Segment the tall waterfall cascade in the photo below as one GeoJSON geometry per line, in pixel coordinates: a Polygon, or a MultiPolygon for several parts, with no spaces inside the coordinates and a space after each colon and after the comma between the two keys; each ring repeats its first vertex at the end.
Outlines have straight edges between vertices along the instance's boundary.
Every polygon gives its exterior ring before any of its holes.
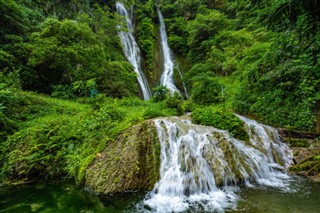
{"type": "Polygon", "coordinates": [[[240,198],[237,194],[238,186],[242,184],[248,187],[256,187],[260,186],[269,187],[276,187],[282,190],[289,190],[290,177],[285,173],[286,169],[292,161],[292,154],[288,146],[282,142],[276,130],[271,127],[257,123],[258,122],[239,116],[238,117],[245,123],[250,139],[246,142],[233,138],[228,132],[211,127],[192,124],[190,118],[182,119],[177,117],[163,118],[154,120],[161,146],[161,152],[160,179],[153,189],[147,196],[143,202],[143,211],[158,212],[223,212],[229,209],[235,209],[240,198]]]}
{"type": "MultiPolygon", "coordinates": [[[[160,33],[160,38],[163,56],[163,72],[160,79],[160,84],[168,88],[170,92],[175,93],[173,92],[181,93],[174,83],[173,77],[175,65],[172,52],[169,47],[168,42],[164,19],[158,7],[157,10],[160,25],[159,29],[160,33]]],[[[182,77],[181,73],[178,68],[179,73],[180,77],[182,77]]],[[[185,85],[184,89],[187,96],[185,85]]]]}
{"type": "Polygon", "coordinates": [[[151,95],[151,91],[149,87],[148,82],[145,76],[141,67],[141,62],[140,51],[133,34],[134,30],[133,25],[128,12],[124,5],[122,3],[118,2],[117,1],[116,6],[117,12],[122,16],[124,16],[126,21],[127,26],[127,30],[126,32],[122,31],[119,32],[119,34],[125,55],[128,60],[132,65],[134,68],[134,70],[137,75],[137,79],[141,89],[143,96],[144,100],[146,100],[150,99],[151,95]]]}

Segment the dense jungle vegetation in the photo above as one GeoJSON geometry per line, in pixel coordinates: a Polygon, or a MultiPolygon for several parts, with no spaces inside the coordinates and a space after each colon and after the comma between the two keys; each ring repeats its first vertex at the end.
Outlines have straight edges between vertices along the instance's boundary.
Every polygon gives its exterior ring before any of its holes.
{"type": "Polygon", "coordinates": [[[320,127],[320,3],[315,0],[277,0],[272,2],[263,0],[127,0],[122,2],[134,8],[135,36],[141,50],[144,71],[153,88],[154,97],[147,101],[140,100],[141,94],[133,68],[124,56],[118,32],[123,19],[115,12],[115,0],[59,0],[55,1],[33,0],[0,0],[0,175],[0,179],[39,177],[43,178],[64,177],[73,179],[78,183],[82,183],[86,168],[99,152],[122,131],[143,120],[159,116],[180,115],[191,111],[195,111],[195,122],[203,124],[218,124],[243,138],[241,131],[233,130],[240,122],[230,112],[242,114],[275,126],[308,131],[319,131],[320,127]],[[189,97],[169,93],[167,89],[159,85],[159,76],[156,59],[158,50],[158,21],[156,7],[160,8],[165,19],[169,44],[180,66],[189,97]]]}

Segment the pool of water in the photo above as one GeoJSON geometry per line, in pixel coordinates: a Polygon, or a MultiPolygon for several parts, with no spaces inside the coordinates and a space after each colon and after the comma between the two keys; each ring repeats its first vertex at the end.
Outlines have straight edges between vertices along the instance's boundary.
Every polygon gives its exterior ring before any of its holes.
{"type": "Polygon", "coordinates": [[[242,188],[239,193],[241,199],[238,204],[236,212],[257,213],[320,213],[320,183],[315,183],[304,179],[298,178],[294,178],[290,185],[289,189],[287,191],[273,188],[242,188]]]}
{"type": "Polygon", "coordinates": [[[11,213],[43,212],[63,212],[70,213],[77,212],[89,213],[102,212],[104,213],[123,212],[128,209],[133,208],[138,201],[143,199],[144,194],[138,193],[126,193],[121,195],[117,195],[109,198],[99,196],[82,189],[80,189],[70,184],[52,183],[39,183],[34,184],[0,187],[0,213],[11,213]]]}
{"type": "MultiPolygon", "coordinates": [[[[144,198],[146,193],[129,192],[124,194],[107,197],[99,196],[69,184],[45,183],[12,186],[4,186],[0,187],[0,212],[5,213],[50,212],[76,212],[89,213],[101,212],[105,213],[126,212],[138,212],[137,208],[144,198]]],[[[240,187],[237,193],[240,198],[235,209],[227,209],[224,211],[234,213],[238,212],[255,213],[316,213],[320,212],[320,183],[315,183],[300,178],[296,178],[292,181],[288,190],[278,189],[266,187],[240,187]]],[[[204,212],[200,210],[191,210],[188,212],[204,212]]],[[[139,212],[149,212],[148,209],[143,209],[139,212]]]]}

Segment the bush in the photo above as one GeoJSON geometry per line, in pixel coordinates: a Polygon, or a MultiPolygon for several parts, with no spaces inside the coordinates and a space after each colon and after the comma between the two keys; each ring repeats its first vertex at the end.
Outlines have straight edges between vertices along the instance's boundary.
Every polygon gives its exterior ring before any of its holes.
{"type": "Polygon", "coordinates": [[[169,116],[173,115],[177,115],[176,111],[175,110],[166,108],[163,104],[152,104],[145,108],[143,115],[143,118],[146,119],[154,118],[159,117],[169,116]]]}
{"type": "Polygon", "coordinates": [[[172,93],[170,93],[169,89],[162,85],[159,86],[154,88],[153,90],[154,94],[151,101],[165,105],[164,106],[164,107],[175,110],[180,114],[185,113],[183,112],[189,111],[191,107],[189,107],[185,104],[183,107],[183,103],[184,103],[182,95],[176,92],[172,93]]]}
{"type": "Polygon", "coordinates": [[[212,63],[198,63],[194,65],[193,65],[191,69],[189,69],[187,73],[184,74],[183,79],[186,86],[188,90],[191,90],[192,84],[194,80],[194,78],[198,75],[205,73],[209,75],[211,77],[215,77],[212,71],[214,70],[212,63]]]}
{"type": "Polygon", "coordinates": [[[203,73],[196,76],[192,79],[193,83],[192,85],[191,96],[194,102],[198,104],[206,105],[207,104],[218,103],[220,100],[220,95],[222,88],[222,86],[215,78],[211,77],[206,73],[203,73]]]}
{"type": "Polygon", "coordinates": [[[192,113],[192,121],[197,124],[212,126],[216,128],[229,131],[231,135],[236,138],[246,141],[250,138],[244,128],[244,122],[242,121],[232,113],[231,112],[223,111],[222,109],[218,108],[208,107],[204,107],[206,108],[199,108],[195,109],[192,113]]]}
{"type": "Polygon", "coordinates": [[[175,93],[169,95],[164,102],[166,106],[166,107],[179,110],[180,111],[181,106],[183,99],[183,97],[179,94],[177,92],[173,92],[175,93]]]}
{"type": "Polygon", "coordinates": [[[159,86],[158,86],[152,89],[153,93],[153,95],[152,99],[154,102],[158,102],[163,101],[170,95],[170,93],[169,89],[162,85],[161,85],[159,86]]]}

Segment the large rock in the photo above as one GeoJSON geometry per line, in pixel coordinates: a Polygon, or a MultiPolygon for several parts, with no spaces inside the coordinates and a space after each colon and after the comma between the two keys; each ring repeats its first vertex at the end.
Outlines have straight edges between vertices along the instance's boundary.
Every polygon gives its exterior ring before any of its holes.
{"type": "Polygon", "coordinates": [[[96,193],[100,193],[107,194],[124,192],[128,190],[151,190],[156,182],[159,180],[160,152],[160,145],[156,130],[153,121],[149,120],[132,127],[121,134],[116,141],[109,144],[103,152],[98,154],[97,157],[92,164],[87,170],[86,175],[86,186],[96,193]]]}

